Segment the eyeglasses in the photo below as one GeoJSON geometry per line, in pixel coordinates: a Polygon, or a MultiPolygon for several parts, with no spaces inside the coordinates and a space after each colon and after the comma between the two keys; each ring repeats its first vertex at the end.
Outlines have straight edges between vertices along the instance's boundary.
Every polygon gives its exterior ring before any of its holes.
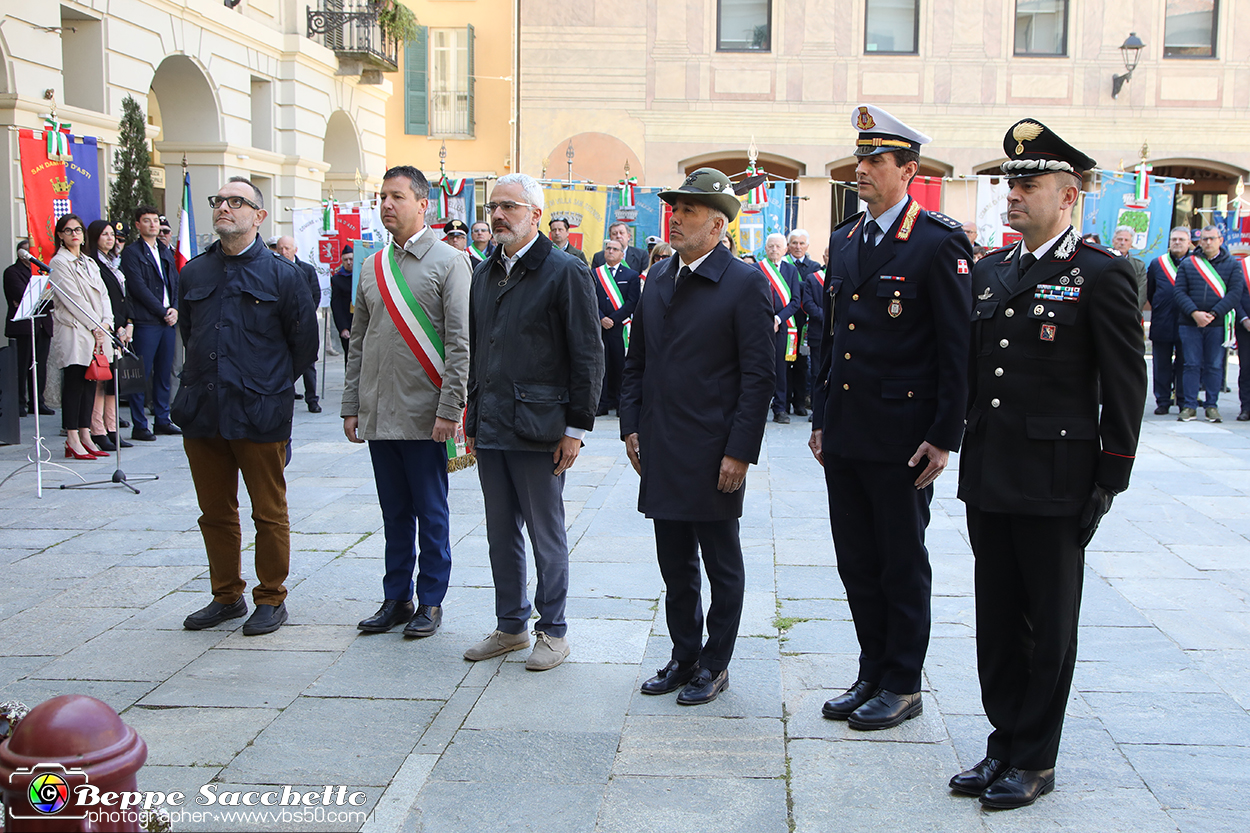
{"type": "Polygon", "coordinates": [[[77,234],[84,234],[84,228],[80,226],[77,227],[66,227],[62,229],[62,233],[77,234]]]}
{"type": "Polygon", "coordinates": [[[522,202],[505,201],[503,202],[487,202],[484,207],[489,214],[493,214],[496,209],[501,209],[506,213],[510,213],[522,207],[533,208],[533,204],[522,202]]]}
{"type": "Polygon", "coordinates": [[[245,204],[255,210],[261,210],[260,206],[252,201],[240,196],[234,196],[224,197],[217,195],[212,195],[207,198],[209,204],[214,210],[220,207],[224,203],[234,210],[241,209],[245,204]]]}

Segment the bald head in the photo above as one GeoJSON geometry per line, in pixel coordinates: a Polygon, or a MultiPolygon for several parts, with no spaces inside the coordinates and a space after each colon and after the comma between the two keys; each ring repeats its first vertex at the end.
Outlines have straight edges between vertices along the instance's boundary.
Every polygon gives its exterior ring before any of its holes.
{"type": "Polygon", "coordinates": [[[284,257],[294,262],[296,258],[297,248],[296,242],[292,236],[284,236],[279,238],[276,244],[276,251],[284,257]]]}

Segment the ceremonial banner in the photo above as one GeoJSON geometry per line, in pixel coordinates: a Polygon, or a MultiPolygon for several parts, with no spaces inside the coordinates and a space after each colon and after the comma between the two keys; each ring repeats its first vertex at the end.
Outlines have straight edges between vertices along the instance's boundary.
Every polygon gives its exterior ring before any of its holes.
{"type": "Polygon", "coordinates": [[[924,210],[941,212],[943,181],[942,177],[915,176],[908,189],[908,194],[914,198],[924,210]]]}
{"type": "Polygon", "coordinates": [[[616,222],[624,222],[629,226],[631,235],[631,245],[645,249],[647,236],[657,236],[663,238],[667,237],[662,228],[662,202],[658,196],[660,188],[635,186],[633,190],[634,198],[634,205],[624,210],[619,204],[620,189],[617,190],[618,199],[610,205],[608,226],[616,222]]]}
{"type": "Polygon", "coordinates": [[[1020,239],[1020,234],[1009,227],[1007,223],[1007,194],[1009,190],[1009,181],[1004,177],[978,176],[977,181],[976,214],[977,237],[976,243],[988,249],[995,249],[1014,242],[1020,239]]]}
{"type": "Polygon", "coordinates": [[[197,254],[196,238],[193,213],[189,171],[184,176],[181,209],[180,207],[179,232],[175,251],[176,267],[180,271],[185,264],[197,254]]]}
{"type": "Polygon", "coordinates": [[[56,217],[70,211],[70,186],[63,162],[50,159],[48,155],[48,145],[43,131],[19,130],[19,149],[30,251],[33,256],[47,264],[55,253],[54,232],[56,217]],[[61,210],[59,214],[54,210],[54,204],[59,202],[61,210]]]}
{"type": "Polygon", "coordinates": [[[322,247],[322,230],[324,226],[323,209],[318,207],[296,209],[292,210],[293,232],[299,259],[312,264],[316,272],[321,290],[321,295],[317,306],[328,306],[329,290],[329,281],[333,266],[337,265],[338,255],[341,245],[333,245],[344,238],[335,237],[325,239],[334,241],[330,246],[322,247]],[[331,259],[325,258],[328,253],[331,259]]]}
{"type": "Polygon", "coordinates": [[[570,244],[582,250],[588,262],[601,250],[607,227],[606,223],[609,189],[590,189],[582,185],[563,186],[553,184],[544,187],[545,208],[543,225],[555,218],[568,220],[570,244]]]}
{"type": "Polygon", "coordinates": [[[737,243],[738,253],[752,253],[758,261],[764,259],[764,243],[768,235],[774,233],[785,233],[786,186],[784,182],[774,182],[767,185],[767,201],[759,212],[749,213],[741,211],[728,228],[737,243]]]}
{"type": "Polygon", "coordinates": [[[1104,246],[1109,247],[1116,228],[1122,224],[1134,228],[1133,255],[1147,262],[1163,254],[1167,249],[1168,238],[1173,221],[1176,179],[1167,177],[1149,177],[1148,197],[1139,197],[1138,175],[1133,172],[1099,171],[1101,181],[1097,191],[1086,192],[1081,233],[1097,233],[1104,246]]]}
{"type": "Polygon", "coordinates": [[[354,301],[357,295],[362,266],[369,256],[379,251],[383,251],[386,245],[375,241],[357,239],[346,241],[351,243],[353,247],[353,262],[351,292],[352,305],[354,309],[354,301]]]}
{"type": "Polygon", "coordinates": [[[474,202],[475,180],[471,178],[444,178],[430,183],[429,206],[426,215],[427,224],[436,229],[441,229],[442,225],[441,221],[447,219],[458,219],[471,225],[474,220],[474,202]]]}
{"type": "Polygon", "coordinates": [[[98,150],[96,137],[71,137],[69,146],[73,161],[65,163],[67,177],[70,184],[69,198],[71,202],[73,212],[79,216],[85,226],[102,218],[100,195],[100,182],[98,174],[98,150]]]}

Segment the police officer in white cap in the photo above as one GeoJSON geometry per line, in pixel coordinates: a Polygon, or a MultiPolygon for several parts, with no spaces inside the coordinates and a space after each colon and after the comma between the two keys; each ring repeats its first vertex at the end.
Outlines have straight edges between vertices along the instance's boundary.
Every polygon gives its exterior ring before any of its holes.
{"type": "Polygon", "coordinates": [[[924,540],[934,483],[961,442],[967,394],[971,245],[959,222],[922,208],[906,191],[918,168],[919,148],[931,139],[872,105],[856,107],[851,122],[860,133],[856,145],[858,194],[868,207],[836,228],[831,237],[825,287],[822,363],[813,397],[813,430],[809,446],[824,467],[838,570],[845,587],[861,650],[855,681],[848,691],[824,704],[823,715],[861,730],[888,729],[921,713],[921,672],[929,638],[931,572],[924,540]]]}

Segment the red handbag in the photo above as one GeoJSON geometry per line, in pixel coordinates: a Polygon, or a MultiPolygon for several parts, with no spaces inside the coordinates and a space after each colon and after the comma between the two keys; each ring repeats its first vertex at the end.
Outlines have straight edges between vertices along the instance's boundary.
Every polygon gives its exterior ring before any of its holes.
{"type": "Polygon", "coordinates": [[[104,381],[111,380],[113,377],[108,360],[103,352],[96,352],[93,356],[92,360],[86,370],[84,378],[88,381],[104,381]]]}

